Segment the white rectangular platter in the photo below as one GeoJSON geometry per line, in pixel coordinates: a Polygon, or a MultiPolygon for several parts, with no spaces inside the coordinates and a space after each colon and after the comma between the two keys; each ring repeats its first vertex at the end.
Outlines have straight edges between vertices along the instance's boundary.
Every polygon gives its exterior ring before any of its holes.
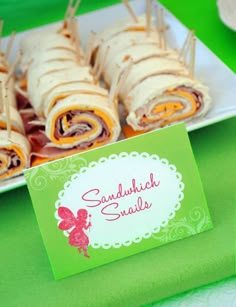
{"type": "MultiPolygon", "coordinates": [[[[236,75],[200,41],[197,38],[196,53],[196,67],[195,72],[196,78],[200,80],[209,87],[210,96],[212,97],[213,105],[207,116],[191,120],[185,124],[189,132],[212,124],[234,116],[236,115],[236,97],[235,93],[236,85],[236,75]]],[[[83,46],[86,46],[90,31],[98,32],[112,24],[117,20],[127,17],[128,13],[126,9],[121,3],[113,6],[90,13],[82,15],[79,18],[80,33],[83,46]]],[[[170,13],[171,12],[165,11],[166,21],[169,27],[167,38],[168,40],[168,44],[172,47],[181,48],[186,37],[188,30],[185,26],[170,13]]],[[[25,185],[24,175],[20,175],[20,176],[0,182],[0,193],[2,193],[16,188],[25,185]]],[[[10,60],[13,59],[20,41],[27,33],[44,29],[45,29],[53,24],[27,31],[17,34],[12,54],[10,60]]],[[[137,15],[142,15],[145,11],[145,1],[138,1],[130,2],[137,15]]],[[[8,38],[3,39],[3,48],[7,45],[8,38]]],[[[61,23],[55,23],[52,25],[58,25],[61,23]]]]}

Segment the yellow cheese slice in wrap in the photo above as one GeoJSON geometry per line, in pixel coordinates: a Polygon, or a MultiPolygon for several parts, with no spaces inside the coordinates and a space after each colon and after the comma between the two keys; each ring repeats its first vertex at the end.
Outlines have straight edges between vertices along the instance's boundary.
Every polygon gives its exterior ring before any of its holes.
{"type": "Polygon", "coordinates": [[[190,79],[191,78],[163,74],[148,78],[141,82],[132,89],[124,101],[125,107],[128,113],[127,122],[134,130],[149,130],[167,125],[174,122],[185,121],[195,117],[205,115],[211,106],[211,99],[208,93],[208,88],[199,81],[190,79]]]}
{"type": "Polygon", "coordinates": [[[10,140],[8,140],[7,134],[7,130],[0,130],[0,180],[7,179],[7,178],[19,175],[28,165],[28,158],[30,151],[30,145],[27,139],[22,135],[16,132],[11,131],[10,140]]]}
{"type": "Polygon", "coordinates": [[[120,133],[120,126],[118,112],[115,106],[108,103],[108,96],[106,97],[96,94],[91,95],[89,94],[73,94],[57,102],[57,103],[48,114],[46,122],[46,134],[53,144],[53,146],[57,146],[61,148],[71,148],[78,145],[81,149],[85,148],[89,148],[89,149],[116,141],[120,133]]]}

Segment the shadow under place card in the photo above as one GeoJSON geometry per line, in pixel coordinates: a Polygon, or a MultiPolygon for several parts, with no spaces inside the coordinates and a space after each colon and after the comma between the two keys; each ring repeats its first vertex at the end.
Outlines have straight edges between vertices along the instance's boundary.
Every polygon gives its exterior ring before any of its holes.
{"type": "Polygon", "coordinates": [[[201,181],[184,124],[178,124],[102,147],[25,170],[25,177],[44,242],[52,267],[55,279],[59,279],[100,266],[119,259],[155,248],[168,243],[194,235],[212,228],[212,224],[201,181]]]}

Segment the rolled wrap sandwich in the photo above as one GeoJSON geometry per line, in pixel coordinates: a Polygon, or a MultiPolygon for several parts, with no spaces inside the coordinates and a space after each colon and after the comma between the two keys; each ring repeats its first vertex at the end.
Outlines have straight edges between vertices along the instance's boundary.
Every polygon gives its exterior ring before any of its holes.
{"type": "MultiPolygon", "coordinates": [[[[24,62],[22,66],[26,68],[25,73],[27,80],[27,94],[30,102],[36,115],[44,127],[42,132],[42,126],[40,127],[41,143],[37,143],[37,152],[33,152],[34,160],[33,164],[35,165],[46,160],[52,160],[73,153],[97,147],[117,140],[120,133],[120,125],[117,104],[110,104],[108,91],[99,86],[97,79],[91,72],[91,66],[84,66],[83,53],[82,49],[79,52],[80,56],[79,61],[75,45],[70,38],[64,37],[62,34],[49,32],[44,34],[43,39],[39,42],[40,49],[39,53],[36,48],[31,48],[27,49],[30,44],[30,38],[26,37],[26,41],[21,43],[24,62]],[[24,60],[28,57],[29,61],[24,60]]],[[[30,139],[35,141],[36,130],[30,139]]],[[[35,44],[35,39],[33,36],[31,44],[35,44]]],[[[40,41],[40,34],[38,37],[40,41]]]]}
{"type": "Polygon", "coordinates": [[[107,48],[109,48],[103,72],[103,77],[106,84],[110,87],[115,77],[118,81],[126,71],[128,73],[125,81],[118,93],[120,101],[124,105],[126,113],[126,120],[129,126],[135,131],[146,131],[180,121],[185,121],[198,116],[203,116],[209,109],[211,105],[211,100],[208,93],[208,88],[199,81],[190,76],[190,71],[181,57],[178,51],[167,47],[160,46],[160,42],[156,28],[151,27],[149,35],[147,35],[146,24],[143,28],[134,22],[134,27],[130,27],[130,22],[126,25],[118,27],[117,24],[106,29],[100,33],[93,50],[93,63],[100,63],[105,56],[107,48]],[[140,30],[135,31],[135,26],[140,30]]]}
{"type": "Polygon", "coordinates": [[[22,134],[24,134],[24,127],[22,119],[16,107],[16,102],[14,86],[14,79],[12,78],[11,77],[4,92],[3,85],[5,88],[5,81],[7,77],[7,72],[5,73],[0,73],[0,129],[7,129],[7,108],[9,108],[9,120],[10,118],[11,129],[22,134]],[[3,91],[7,97],[7,106],[5,100],[3,96],[3,91]]]}
{"type": "Polygon", "coordinates": [[[0,75],[0,180],[2,180],[19,175],[28,165],[29,157],[31,146],[28,140],[24,135],[24,126],[23,121],[16,107],[15,91],[14,86],[14,79],[9,70],[9,66],[7,62],[4,57],[1,62],[0,75]]]}
{"type": "Polygon", "coordinates": [[[129,93],[124,99],[124,103],[129,112],[129,113],[126,119],[128,124],[135,130],[149,130],[159,127],[163,127],[172,123],[180,121],[185,121],[195,117],[204,115],[208,110],[210,106],[210,98],[208,94],[208,90],[201,82],[182,76],[163,74],[155,76],[152,76],[146,79],[137,86],[131,89],[129,93]]]}
{"type": "Polygon", "coordinates": [[[0,130],[0,180],[19,175],[28,165],[28,159],[30,152],[31,147],[29,142],[26,137],[15,131],[11,131],[10,140],[8,138],[8,132],[5,130],[0,130]]]}

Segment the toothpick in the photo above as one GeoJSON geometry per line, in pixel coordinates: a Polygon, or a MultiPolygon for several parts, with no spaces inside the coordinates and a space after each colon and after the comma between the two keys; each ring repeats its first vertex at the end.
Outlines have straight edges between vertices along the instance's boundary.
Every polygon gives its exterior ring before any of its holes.
{"type": "Polygon", "coordinates": [[[92,68],[92,72],[95,76],[97,73],[97,72],[99,65],[98,57],[96,57],[95,63],[93,69],[92,68]]]}
{"type": "Polygon", "coordinates": [[[1,44],[2,34],[4,21],[2,18],[0,21],[0,54],[1,52],[1,44]]]}
{"type": "Polygon", "coordinates": [[[129,64],[126,68],[122,75],[123,76],[121,76],[114,93],[114,97],[113,100],[117,97],[122,87],[127,79],[128,76],[133,66],[133,61],[132,58],[129,64]]]}
{"type": "Polygon", "coordinates": [[[4,83],[6,82],[2,83],[2,93],[3,99],[5,103],[6,122],[7,126],[7,135],[9,141],[11,137],[11,126],[10,113],[10,109],[8,101],[8,89],[6,83],[4,83]]]}
{"type": "Polygon", "coordinates": [[[8,58],[12,48],[13,43],[15,38],[16,33],[17,32],[13,31],[10,38],[9,39],[8,46],[7,44],[6,52],[4,56],[4,60],[8,60],[6,59],[8,58]]]}
{"type": "Polygon", "coordinates": [[[97,79],[99,80],[103,71],[107,58],[110,48],[110,47],[109,45],[106,49],[105,54],[103,58],[100,66],[96,75],[97,79]]]}
{"type": "Polygon", "coordinates": [[[80,4],[81,0],[77,0],[74,6],[73,8],[72,6],[72,12],[71,10],[72,16],[70,17],[74,17],[78,8],[80,4]]]}
{"type": "Polygon", "coordinates": [[[64,22],[66,22],[70,15],[71,10],[72,6],[73,0],[69,0],[65,13],[64,20],[64,22]]]}
{"type": "Polygon", "coordinates": [[[161,47],[161,35],[159,31],[160,27],[160,17],[159,19],[160,14],[159,9],[159,7],[156,3],[155,9],[156,25],[156,30],[158,34],[158,46],[161,47]]]}
{"type": "Polygon", "coordinates": [[[73,35],[73,39],[75,43],[76,50],[76,54],[77,54],[79,61],[81,57],[80,44],[80,42],[78,30],[78,21],[73,16],[73,19],[71,21],[71,26],[72,30],[71,28],[73,35]]]}
{"type": "Polygon", "coordinates": [[[122,75],[121,74],[121,70],[119,65],[117,65],[117,73],[114,78],[112,84],[110,91],[109,98],[109,103],[112,104],[113,104],[115,99],[117,98],[122,87],[127,79],[128,76],[133,65],[133,61],[132,58],[130,62],[124,71],[122,75]]]}
{"type": "Polygon", "coordinates": [[[74,12],[75,14],[80,4],[81,0],[77,0],[77,1],[74,7],[74,12]]]}
{"type": "Polygon", "coordinates": [[[191,42],[194,34],[194,31],[192,30],[188,32],[187,36],[183,45],[180,51],[179,55],[179,59],[181,59],[182,56],[185,60],[186,56],[186,55],[190,47],[191,42]]]}
{"type": "Polygon", "coordinates": [[[122,0],[123,3],[126,7],[131,16],[135,23],[138,23],[138,19],[129,3],[128,0],[122,0]]]}
{"type": "Polygon", "coordinates": [[[113,104],[114,102],[114,96],[115,98],[114,94],[117,87],[118,81],[119,83],[120,73],[120,66],[117,64],[116,63],[117,72],[112,80],[112,83],[110,88],[109,99],[109,104],[113,104]]]}
{"type": "Polygon", "coordinates": [[[148,38],[150,36],[151,24],[151,8],[152,0],[146,0],[146,30],[148,38]]]}
{"type": "Polygon", "coordinates": [[[191,46],[190,62],[189,68],[190,70],[190,78],[193,79],[194,79],[195,62],[196,44],[196,38],[194,37],[192,37],[191,46]]]}
{"type": "Polygon", "coordinates": [[[74,34],[73,25],[74,9],[72,5],[69,5],[68,8],[67,16],[67,20],[65,22],[67,23],[67,27],[70,32],[72,41],[74,41],[75,38],[73,36],[74,34]]]}
{"type": "Polygon", "coordinates": [[[78,24],[76,18],[73,17],[72,19],[71,17],[68,25],[69,25],[70,36],[72,44],[73,43],[75,43],[75,47],[77,56],[80,61],[81,52],[80,51],[80,43],[78,29],[78,24]]]}
{"type": "Polygon", "coordinates": [[[74,43],[75,38],[74,31],[73,23],[73,19],[70,17],[68,20],[68,24],[69,38],[70,38],[72,43],[74,43]]]}
{"type": "Polygon", "coordinates": [[[88,44],[86,56],[85,63],[86,66],[89,66],[91,60],[92,52],[95,40],[96,34],[93,30],[92,32],[91,30],[89,39],[88,44]]]}
{"type": "Polygon", "coordinates": [[[161,29],[162,33],[163,44],[163,48],[165,51],[167,46],[166,39],[166,32],[165,17],[165,13],[163,8],[161,8],[161,17],[162,31],[161,29]]]}
{"type": "MultiPolygon", "coordinates": [[[[99,58],[97,55],[96,57],[93,69],[93,74],[96,75],[97,70],[99,66],[99,58]]],[[[104,39],[101,39],[101,44],[105,43],[104,42],[104,39]]]]}
{"type": "Polygon", "coordinates": [[[73,7],[71,6],[69,6],[68,11],[68,15],[67,19],[68,25],[68,29],[70,27],[71,21],[73,17],[73,7]]]}
{"type": "Polygon", "coordinates": [[[12,65],[11,65],[7,75],[5,83],[8,84],[8,83],[12,76],[18,63],[19,63],[21,58],[21,54],[18,53],[18,54],[15,59],[15,60],[12,65]]]}
{"type": "Polygon", "coordinates": [[[4,101],[3,96],[3,83],[1,79],[0,82],[0,113],[4,112],[3,111],[3,99],[4,101]]]}

